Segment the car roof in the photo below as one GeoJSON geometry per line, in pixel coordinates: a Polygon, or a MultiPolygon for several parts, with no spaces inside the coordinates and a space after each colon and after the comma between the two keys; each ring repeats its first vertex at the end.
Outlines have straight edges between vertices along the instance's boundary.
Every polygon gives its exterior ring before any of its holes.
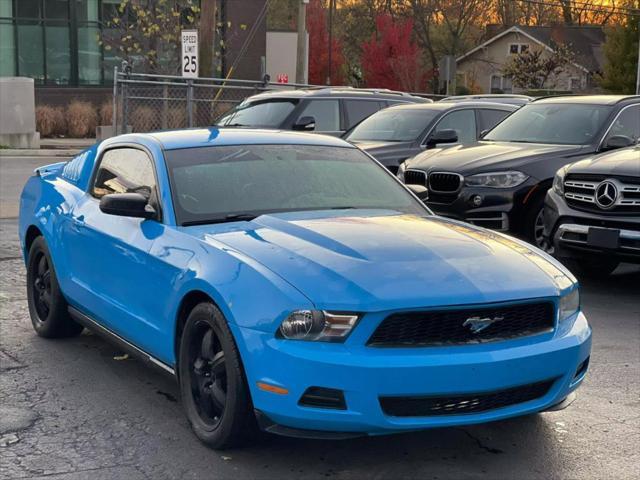
{"type": "Polygon", "coordinates": [[[597,105],[612,105],[631,100],[635,100],[640,101],[640,96],[636,95],[560,95],[554,96],[544,97],[534,100],[534,103],[543,103],[560,104],[575,103],[597,105]]]}
{"type": "Polygon", "coordinates": [[[408,94],[408,93],[385,89],[362,89],[345,86],[333,86],[331,87],[316,87],[300,89],[293,89],[273,90],[257,94],[247,98],[246,100],[251,101],[266,100],[272,98],[299,98],[322,97],[338,97],[361,98],[382,99],[389,100],[393,99],[399,101],[425,103],[430,103],[432,100],[408,94]]]}
{"type": "Polygon", "coordinates": [[[473,94],[469,95],[459,95],[446,97],[440,101],[452,101],[480,99],[493,99],[497,100],[504,99],[519,99],[531,101],[534,98],[526,95],[516,94],[473,94]]]}
{"type": "Polygon", "coordinates": [[[500,103],[496,102],[467,101],[463,102],[440,102],[425,104],[414,104],[394,105],[380,111],[380,112],[392,110],[432,110],[443,111],[455,109],[477,108],[490,109],[497,109],[511,111],[518,109],[518,106],[511,104],[500,103]]]}
{"type": "Polygon", "coordinates": [[[285,145],[305,145],[355,148],[353,145],[339,138],[326,135],[279,130],[240,128],[236,127],[212,127],[208,128],[187,129],[168,131],[162,131],[145,134],[135,134],[118,137],[123,141],[130,139],[135,141],[137,137],[151,137],[160,142],[165,150],[215,146],[272,144],[285,145]]]}

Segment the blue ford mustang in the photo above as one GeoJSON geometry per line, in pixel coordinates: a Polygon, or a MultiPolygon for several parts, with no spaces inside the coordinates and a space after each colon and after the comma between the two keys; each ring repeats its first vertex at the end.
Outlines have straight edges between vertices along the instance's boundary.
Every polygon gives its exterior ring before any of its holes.
{"type": "Polygon", "coordinates": [[[365,153],[340,139],[301,133],[216,128],[120,136],[104,141],[67,162],[39,168],[27,183],[21,197],[19,230],[27,268],[29,310],[36,333],[47,338],[77,335],[87,326],[177,377],[186,414],[198,438],[217,449],[242,443],[258,427],[274,433],[313,437],[340,438],[491,421],[566,406],[587,372],[592,333],[580,308],[577,283],[571,273],[547,255],[516,239],[452,220],[436,217],[403,185],[365,153]]]}

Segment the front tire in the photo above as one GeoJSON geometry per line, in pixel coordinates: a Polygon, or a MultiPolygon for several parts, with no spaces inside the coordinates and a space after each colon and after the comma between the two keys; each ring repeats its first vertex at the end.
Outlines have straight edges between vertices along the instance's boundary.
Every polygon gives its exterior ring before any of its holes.
{"type": "Polygon", "coordinates": [[[82,332],[83,327],[71,319],[67,309],[68,305],[60,289],[49,250],[43,237],[39,236],[33,242],[29,251],[27,263],[27,295],[29,311],[33,327],[38,335],[47,338],[60,338],[76,336],[82,332]]]}
{"type": "Polygon", "coordinates": [[[553,246],[544,236],[544,197],[540,197],[534,201],[531,207],[525,216],[524,233],[525,239],[538,248],[550,254],[553,254],[553,246]]]}
{"type": "Polygon", "coordinates": [[[182,401],[189,421],[195,434],[202,442],[215,449],[223,449],[242,445],[258,430],[250,396],[240,356],[231,332],[221,311],[211,303],[200,303],[191,312],[186,321],[180,342],[179,361],[178,369],[182,401]]]}

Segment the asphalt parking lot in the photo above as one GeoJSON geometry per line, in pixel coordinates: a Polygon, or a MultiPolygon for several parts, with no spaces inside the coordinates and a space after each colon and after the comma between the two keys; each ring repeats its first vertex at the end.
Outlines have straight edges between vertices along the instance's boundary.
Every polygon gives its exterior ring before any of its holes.
{"type": "Polygon", "coordinates": [[[31,328],[25,295],[24,270],[17,239],[17,195],[26,176],[38,164],[51,163],[60,159],[0,157],[0,284],[0,478],[94,479],[239,478],[383,478],[462,479],[637,478],[640,474],[640,268],[624,265],[611,277],[583,281],[582,302],[595,334],[590,371],[576,401],[566,410],[478,426],[432,430],[419,433],[338,441],[316,441],[267,436],[256,439],[255,445],[239,450],[217,452],[207,449],[192,435],[180,405],[178,390],[171,379],[133,359],[124,358],[119,350],[88,331],[75,339],[54,341],[38,338],[31,328]]]}

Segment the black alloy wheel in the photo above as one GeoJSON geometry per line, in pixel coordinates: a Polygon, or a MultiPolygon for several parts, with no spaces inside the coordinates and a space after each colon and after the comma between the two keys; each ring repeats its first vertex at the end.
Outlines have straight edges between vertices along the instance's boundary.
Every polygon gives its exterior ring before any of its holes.
{"type": "Polygon", "coordinates": [[[46,321],[51,309],[52,294],[51,287],[51,270],[46,255],[40,250],[36,255],[34,262],[36,266],[35,274],[30,286],[34,300],[34,306],[38,315],[38,319],[42,322],[46,321]]]}
{"type": "Polygon", "coordinates": [[[227,382],[225,356],[218,338],[211,325],[204,322],[198,322],[194,327],[194,331],[189,343],[189,368],[191,372],[191,391],[198,414],[207,425],[214,427],[219,423],[224,413],[227,400],[227,382]]]}
{"type": "Polygon", "coordinates": [[[254,438],[257,431],[257,425],[250,393],[240,355],[232,333],[222,312],[211,302],[204,302],[195,306],[188,315],[181,334],[177,368],[183,406],[187,417],[196,436],[204,443],[212,448],[221,449],[239,446],[254,438]]]}
{"type": "Polygon", "coordinates": [[[82,332],[83,327],[72,319],[68,312],[68,305],[61,291],[49,250],[43,237],[39,236],[31,244],[27,260],[27,296],[29,311],[33,327],[38,335],[48,338],[58,338],[75,336],[82,332]]]}

